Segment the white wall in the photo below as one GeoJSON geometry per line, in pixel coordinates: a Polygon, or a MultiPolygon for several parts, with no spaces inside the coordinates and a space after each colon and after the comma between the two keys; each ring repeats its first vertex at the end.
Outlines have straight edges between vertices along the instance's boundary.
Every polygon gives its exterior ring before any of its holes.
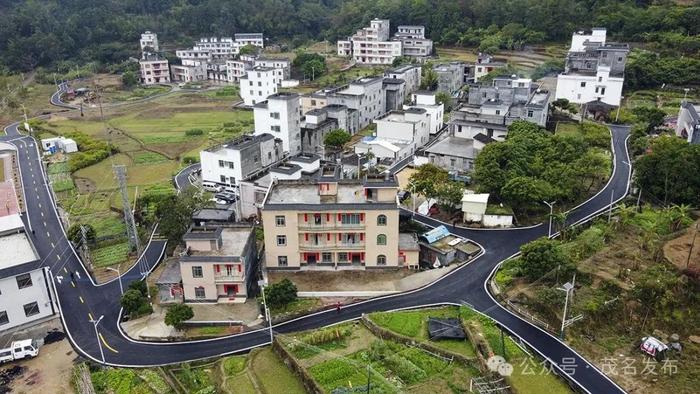
{"type": "MultiPolygon", "coordinates": [[[[44,318],[53,314],[49,293],[42,269],[38,269],[30,272],[32,282],[32,286],[21,289],[18,288],[16,276],[0,279],[0,311],[7,312],[9,323],[0,326],[0,332],[21,325],[29,323],[38,319],[44,318]],[[25,315],[24,306],[33,302],[37,302],[39,313],[28,317],[25,315]]],[[[70,280],[65,275],[63,280],[70,280]]]]}
{"type": "Polygon", "coordinates": [[[214,152],[206,151],[200,151],[200,157],[203,181],[208,181],[218,183],[238,184],[242,178],[242,170],[240,152],[236,150],[222,148],[214,152]],[[228,162],[233,162],[233,169],[229,168],[228,162]],[[221,159],[225,162],[222,168],[219,162],[221,159]],[[226,176],[226,182],[222,182],[221,176],[226,176]],[[234,183],[230,182],[230,177],[234,177],[234,183]]]}
{"type": "Polygon", "coordinates": [[[483,215],[482,224],[486,227],[511,227],[512,225],[513,216],[509,215],[487,215],[483,215]]]}
{"type": "Polygon", "coordinates": [[[621,100],[624,78],[609,77],[607,71],[599,70],[596,76],[572,75],[560,74],[557,79],[557,86],[555,99],[563,98],[568,100],[573,103],[581,104],[596,100],[599,98],[606,103],[615,106],[619,106],[621,100]],[[604,93],[602,93],[602,88],[605,88],[604,93]],[[598,92],[595,91],[598,87],[598,92]]]}
{"type": "Polygon", "coordinates": [[[247,72],[247,77],[240,80],[240,93],[245,105],[252,106],[267,99],[267,97],[277,92],[277,80],[281,81],[282,77],[275,74],[276,69],[263,71],[254,69],[247,72]]]}
{"type": "Polygon", "coordinates": [[[255,135],[269,133],[283,141],[283,150],[293,155],[301,152],[301,140],[300,131],[301,127],[300,100],[298,96],[291,98],[286,97],[282,98],[272,97],[268,99],[267,108],[254,108],[254,113],[255,135]],[[279,114],[274,116],[270,114],[279,114]]]}

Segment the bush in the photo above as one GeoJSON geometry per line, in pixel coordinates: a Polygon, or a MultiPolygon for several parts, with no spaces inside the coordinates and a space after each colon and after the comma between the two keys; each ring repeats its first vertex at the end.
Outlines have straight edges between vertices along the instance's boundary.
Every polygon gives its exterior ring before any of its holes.
{"type": "Polygon", "coordinates": [[[205,132],[204,130],[197,128],[193,128],[195,129],[190,129],[185,131],[185,135],[188,136],[200,136],[204,134],[205,132]]]}
{"type": "Polygon", "coordinates": [[[194,317],[193,309],[189,306],[184,304],[177,304],[168,308],[165,317],[165,323],[170,326],[174,327],[178,329],[182,328],[182,323],[194,317]]]}
{"type": "Polygon", "coordinates": [[[297,288],[295,284],[286,278],[281,281],[265,288],[265,297],[269,307],[272,308],[276,308],[284,306],[296,300],[297,298],[297,288]]]}

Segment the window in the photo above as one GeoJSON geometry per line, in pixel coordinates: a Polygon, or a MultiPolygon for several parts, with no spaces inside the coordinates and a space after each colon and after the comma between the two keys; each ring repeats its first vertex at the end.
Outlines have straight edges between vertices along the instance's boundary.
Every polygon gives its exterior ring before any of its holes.
{"type": "Polygon", "coordinates": [[[586,82],[581,82],[580,85],[580,87],[586,87],[586,82]]]}
{"type": "Polygon", "coordinates": [[[601,93],[599,94],[604,95],[605,95],[605,87],[602,87],[601,89],[601,93]]]}
{"type": "Polygon", "coordinates": [[[31,302],[33,303],[25,304],[24,307],[25,316],[28,317],[38,314],[39,314],[40,311],[37,302],[31,302]]]}
{"type": "Polygon", "coordinates": [[[383,226],[387,225],[387,219],[386,215],[379,215],[377,218],[377,225],[383,226]]]}
{"type": "Polygon", "coordinates": [[[285,216],[281,216],[276,216],[275,218],[276,222],[276,226],[281,227],[286,225],[286,223],[285,216]]]}
{"type": "Polygon", "coordinates": [[[278,256],[278,266],[283,267],[289,266],[288,265],[288,261],[287,256],[278,256]]]}
{"type": "Polygon", "coordinates": [[[598,82],[602,82],[602,78],[603,80],[602,76],[599,76],[598,78],[598,82]]]}
{"type": "Polygon", "coordinates": [[[32,282],[30,274],[21,274],[23,275],[18,275],[16,278],[17,284],[19,289],[27,288],[32,286],[32,282]]]}
{"type": "Polygon", "coordinates": [[[386,265],[386,256],[384,255],[378,255],[377,258],[377,265],[386,265]]]}
{"type": "Polygon", "coordinates": [[[280,119],[280,113],[278,112],[271,112],[270,115],[271,118],[276,119],[280,119]]]}
{"type": "Polygon", "coordinates": [[[341,217],[341,223],[344,224],[360,224],[361,222],[360,214],[342,214],[341,217]]]}
{"type": "Polygon", "coordinates": [[[225,162],[223,160],[219,160],[218,163],[219,163],[219,167],[221,168],[225,167],[225,162]]]}
{"type": "Polygon", "coordinates": [[[500,115],[500,110],[497,110],[495,111],[496,115],[500,115]]]}
{"type": "Polygon", "coordinates": [[[201,266],[193,266],[192,269],[192,277],[195,278],[202,278],[203,276],[203,271],[201,266]]]}
{"type": "Polygon", "coordinates": [[[347,262],[348,260],[348,254],[344,252],[340,252],[339,254],[338,252],[338,262],[347,262]]]}
{"type": "Polygon", "coordinates": [[[280,132],[281,130],[280,126],[271,126],[271,131],[276,132],[280,132]]]}
{"type": "Polygon", "coordinates": [[[321,258],[322,256],[322,262],[332,262],[332,253],[328,252],[323,252],[321,258]]]}
{"type": "Polygon", "coordinates": [[[456,160],[454,159],[450,159],[450,166],[453,167],[456,165],[456,160]]]}
{"type": "Polygon", "coordinates": [[[316,105],[316,100],[311,100],[311,105],[314,106],[316,105]]]}
{"type": "Polygon", "coordinates": [[[284,235],[277,235],[277,239],[276,237],[277,242],[277,246],[286,246],[286,236],[284,235]]]}
{"type": "Polygon", "coordinates": [[[9,320],[8,315],[6,311],[0,311],[0,326],[3,325],[8,324],[9,322],[9,320]]]}
{"type": "Polygon", "coordinates": [[[204,287],[195,287],[194,290],[195,294],[195,298],[199,299],[203,299],[207,296],[206,295],[204,287]]]}
{"type": "Polygon", "coordinates": [[[228,162],[228,165],[229,169],[233,169],[234,167],[234,163],[232,162],[228,162]]]}
{"type": "Polygon", "coordinates": [[[533,110],[528,110],[527,115],[527,116],[531,118],[531,116],[532,118],[534,114],[533,110]]]}
{"type": "Polygon", "coordinates": [[[220,176],[220,180],[222,183],[226,183],[226,176],[222,175],[220,176]]]}
{"type": "Polygon", "coordinates": [[[382,234],[379,234],[377,237],[377,245],[386,245],[387,241],[386,239],[386,235],[382,234]]]}
{"type": "Polygon", "coordinates": [[[622,57],[618,57],[617,61],[620,62],[624,61],[623,60],[623,58],[622,57]]]}

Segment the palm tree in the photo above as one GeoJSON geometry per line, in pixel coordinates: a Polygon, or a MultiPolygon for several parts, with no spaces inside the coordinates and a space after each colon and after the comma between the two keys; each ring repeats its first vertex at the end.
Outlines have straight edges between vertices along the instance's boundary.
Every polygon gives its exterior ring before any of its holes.
{"type": "Polygon", "coordinates": [[[686,204],[674,205],[666,211],[670,214],[671,224],[671,232],[678,231],[683,225],[687,221],[691,220],[690,215],[691,207],[686,204]]]}

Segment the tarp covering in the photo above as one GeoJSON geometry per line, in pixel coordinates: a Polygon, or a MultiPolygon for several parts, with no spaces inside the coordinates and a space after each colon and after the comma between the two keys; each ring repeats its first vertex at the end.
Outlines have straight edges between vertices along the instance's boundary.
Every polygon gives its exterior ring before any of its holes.
{"type": "Polygon", "coordinates": [[[429,338],[432,340],[443,339],[465,339],[466,335],[459,319],[455,318],[434,318],[430,317],[428,321],[429,338]]]}

